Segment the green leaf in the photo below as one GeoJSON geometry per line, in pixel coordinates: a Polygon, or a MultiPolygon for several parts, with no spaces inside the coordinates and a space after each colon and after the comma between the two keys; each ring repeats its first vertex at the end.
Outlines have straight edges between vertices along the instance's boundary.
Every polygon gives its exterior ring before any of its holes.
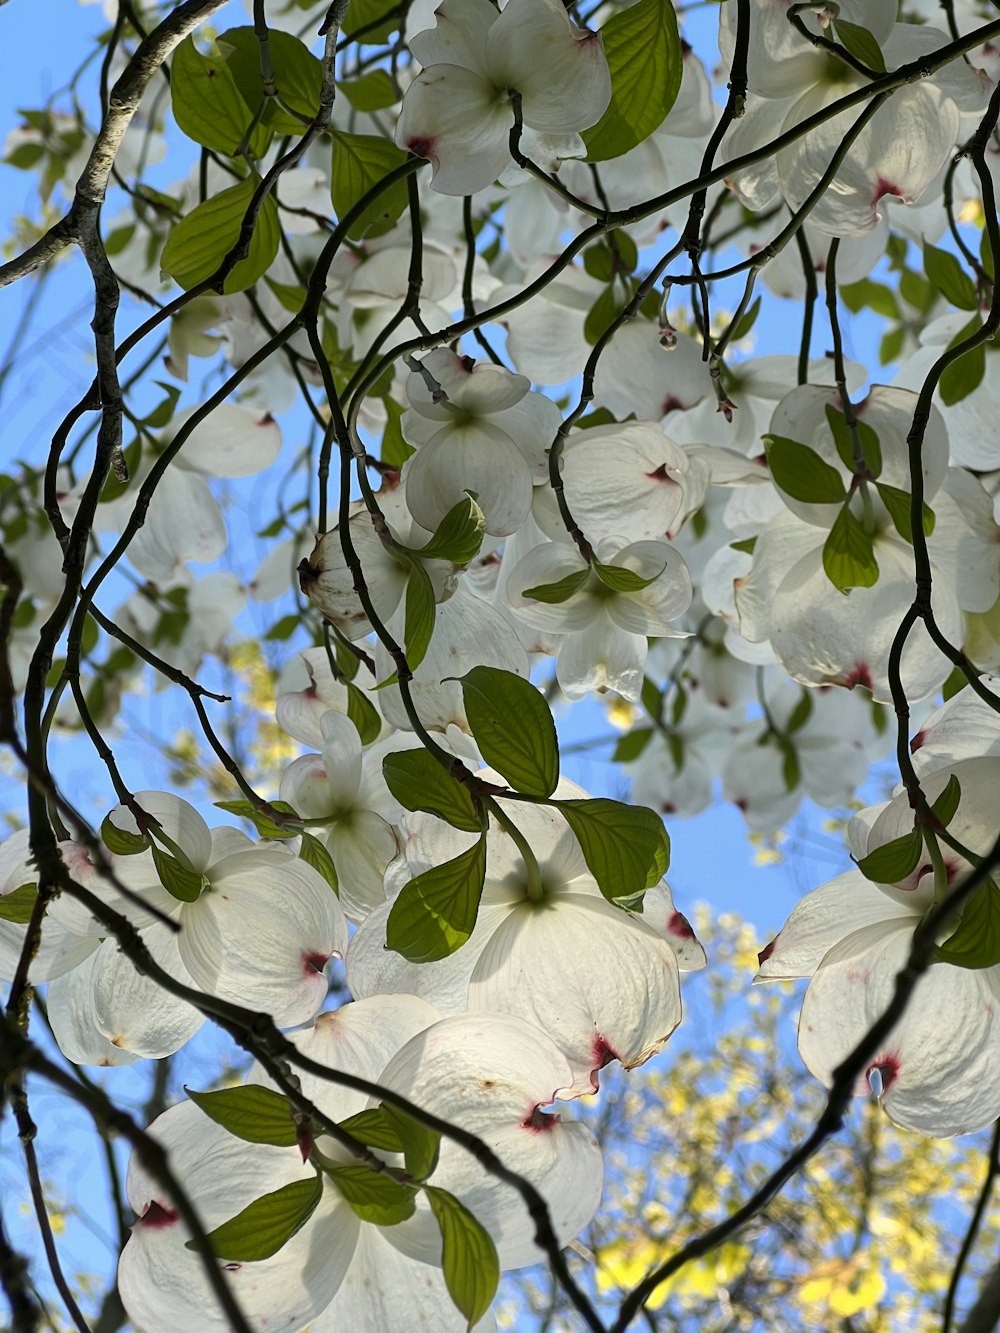
{"type": "Polygon", "coordinates": [[[357,78],[338,83],[338,88],[357,111],[370,112],[393,106],[399,99],[399,95],[387,71],[383,69],[371,70],[357,78]]]}
{"type": "MultiPolygon", "coordinates": [[[[264,121],[283,133],[302,133],[306,124],[314,119],[319,109],[322,81],[322,65],[299,38],[277,27],[270,27],[268,44],[279,102],[293,113],[281,115],[273,104],[268,109],[272,118],[264,121]]],[[[227,30],[218,37],[217,42],[244,100],[254,111],[264,98],[264,87],[261,73],[260,46],[252,25],[227,30]]]]}
{"type": "Polygon", "coordinates": [[[369,1106],[344,1120],[340,1120],[340,1128],[345,1130],[366,1148],[376,1148],[385,1153],[403,1153],[403,1141],[395,1124],[385,1113],[385,1102],[379,1106],[369,1106]]]}
{"type": "Polygon", "coordinates": [[[738,340],[744,338],[750,333],[758,317],[761,305],[761,297],[758,296],[737,323],[732,335],[732,340],[738,340]]]}
{"type": "MultiPolygon", "coordinates": [[[[205,200],[172,228],[161,255],[161,269],[186,291],[212,277],[239,239],[246,213],[259,182],[254,176],[205,200]]],[[[225,295],[240,292],[252,286],[269,268],[277,253],[280,237],[277,208],[272,197],[268,196],[259,210],[246,257],[236,263],[225,279],[223,289],[225,295]]]]}
{"type": "Polygon", "coordinates": [[[838,287],[838,294],[848,309],[855,313],[866,307],[888,319],[899,319],[900,313],[895,294],[889,286],[865,278],[857,282],[838,287]]]}
{"type": "Polygon", "coordinates": [[[595,345],[612,325],[627,302],[628,298],[615,284],[610,284],[604,290],[591,307],[585,319],[583,332],[586,342],[591,346],[595,345]]]}
{"type": "Polygon", "coordinates": [[[143,418],[143,424],[151,429],[161,429],[169,423],[173,416],[180,393],[180,386],[172,385],[156,381],[158,387],[164,390],[165,396],[157,406],[143,418]]]}
{"type": "Polygon", "coordinates": [[[754,551],[757,541],[757,536],[730,543],[731,549],[752,555],[754,551]]]}
{"type": "Polygon", "coordinates": [[[302,831],[299,858],[318,872],[332,889],[339,895],[339,880],[333,859],[328,849],[320,840],[310,833],[302,831]]]}
{"type": "Polygon", "coordinates": [[[961,922],[954,934],[936,950],[935,960],[972,970],[996,966],[1000,961],[1000,890],[992,880],[988,880],[972,893],[964,908],[961,922]]]}
{"type": "Polygon", "coordinates": [[[0,920],[20,925],[26,925],[30,921],[35,902],[37,898],[37,885],[33,883],[25,883],[12,892],[0,895],[0,920]]]}
{"type": "MultiPolygon", "coordinates": [[[[248,800],[214,802],[216,807],[247,819],[252,822],[260,837],[273,840],[286,840],[297,836],[298,830],[281,826],[260,811],[248,800]]],[[[269,803],[273,810],[298,818],[297,812],[288,802],[277,800],[269,803]]]]}
{"type": "MultiPolygon", "coordinates": [[[[110,471],[101,490],[100,503],[107,503],[119,498],[127,492],[130,482],[120,480],[110,471]]],[[[124,457],[129,479],[135,477],[142,454],[142,447],[141,440],[138,435],[124,450],[124,457]]],[[[8,540],[14,540],[13,536],[8,527],[8,540]]]]}
{"type": "Polygon", "coordinates": [[[636,592],[650,586],[658,580],[666,567],[666,564],[655,574],[647,578],[626,567],[602,563],[594,556],[591,566],[601,583],[615,592],[620,593],[636,592]]]}
{"type": "MultiPolygon", "coordinates": [[[[269,276],[264,279],[284,309],[293,315],[298,314],[304,304],[307,294],[305,288],[297,284],[286,284],[278,282],[269,276]]],[[[277,520],[279,525],[275,532],[280,531],[282,519],[277,520]]]]}
{"type": "Polygon", "coordinates": [[[363,746],[367,746],[375,741],[381,732],[382,720],[377,710],[361,689],[352,682],[347,681],[347,716],[354,724],[359,734],[363,746]]]}
{"type": "Polygon", "coordinates": [[[603,26],[601,33],[611,75],[612,93],[610,104],[598,123],[582,133],[590,161],[596,162],[618,157],[641,143],[659,127],[675,102],[681,83],[683,54],[673,5],[659,0],[639,0],[626,10],[614,14],[603,26]]]}
{"type": "Polygon", "coordinates": [[[185,1086],[188,1096],[207,1116],[236,1137],[248,1142],[285,1147],[295,1146],[298,1140],[297,1127],[292,1118],[291,1106],[286,1098],[272,1089],[258,1085],[248,1084],[242,1086],[207,1092],[197,1092],[185,1086]]]}
{"type": "Polygon", "coordinates": [[[117,227],[108,234],[105,239],[105,250],[110,259],[122,253],[135,234],[136,228],[133,223],[125,226],[117,227]]]}
{"type": "Polygon", "coordinates": [[[644,676],[640,694],[640,701],[643,707],[654,721],[659,721],[662,715],[664,700],[664,694],[648,676],[644,676]]]}
{"type": "Polygon", "coordinates": [[[845,592],[854,587],[871,587],[878,581],[879,573],[871,538],[845,503],[823,545],[823,566],[828,578],[840,591],[845,592]]]}
{"type": "Polygon", "coordinates": [[[615,233],[613,243],[610,236],[603,237],[584,251],[583,261],[585,271],[592,277],[603,284],[611,283],[616,274],[632,274],[638,264],[638,253],[634,242],[627,233],[620,231],[615,233]]]}
{"type": "Polygon", "coordinates": [[[392,795],[405,809],[425,811],[445,820],[452,826],[468,832],[480,832],[483,826],[468,788],[450,774],[427,750],[421,748],[388,754],[383,760],[383,776],[392,795]]]}
{"type": "Polygon", "coordinates": [[[129,856],[138,854],[146,850],[150,844],[147,836],[118,828],[112,821],[110,813],[105,818],[101,827],[101,838],[105,845],[111,853],[117,856],[129,856]]]}
{"type": "Polygon", "coordinates": [[[46,155],[46,149],[42,144],[35,142],[23,142],[16,147],[3,158],[4,164],[20,170],[30,170],[38,164],[46,155]]]}
{"type": "Polygon", "coordinates": [[[949,675],[942,687],[942,698],[945,702],[957,694],[969,684],[968,677],[959,667],[955,667],[949,675]]]}
{"type": "MultiPolygon", "coordinates": [[[[238,1214],[210,1233],[208,1238],[217,1257],[236,1262],[253,1262],[269,1258],[280,1250],[306,1223],[321,1199],[323,1190],[322,1178],[317,1175],[310,1179],[294,1181],[255,1200],[238,1214]]],[[[198,1249],[198,1242],[193,1239],[184,1243],[187,1249],[198,1249]]]]}
{"type": "Polygon", "coordinates": [[[785,730],[787,735],[792,735],[801,729],[808,721],[813,711],[813,700],[812,691],[803,688],[800,699],[791,713],[787,726],[785,730]]]}
{"type": "Polygon", "coordinates": [[[474,845],[454,859],[421,874],[406,884],[394,901],[387,920],[387,947],[403,955],[408,961],[416,963],[436,961],[453,953],[468,939],[474,927],[484,883],[486,866],[486,837],[483,833],[474,845]]]}
{"type": "Polygon", "coordinates": [[[403,410],[401,406],[388,396],[382,400],[387,412],[387,423],[383,433],[380,450],[381,462],[390,468],[401,469],[403,464],[415,451],[403,438],[400,426],[400,421],[403,410]]]}
{"type": "Polygon", "coordinates": [[[471,731],[487,764],[496,769],[515,790],[539,797],[548,797],[556,787],[559,776],[559,751],[554,721],[545,699],[531,682],[512,672],[487,666],[477,666],[461,678],[464,705],[471,731]]]}
{"type": "Polygon", "coordinates": [[[915,828],[909,833],[901,836],[877,848],[857,862],[858,868],[866,878],[876,883],[891,885],[903,881],[917,868],[923,851],[923,840],[919,829],[915,828]]]}
{"type": "Polygon", "coordinates": [[[899,326],[884,334],[879,343],[879,362],[881,366],[886,366],[896,361],[902,350],[905,342],[906,332],[904,326],[899,326]]]}
{"type": "Polygon", "coordinates": [[[942,828],[947,828],[957,811],[961,796],[961,789],[959,779],[952,773],[944,789],[932,803],[931,808],[942,828]]]}
{"type": "Polygon", "coordinates": [[[431,539],[418,552],[421,557],[447,560],[457,565],[466,565],[479,553],[485,530],[485,517],[475,498],[467,491],[465,497],[448,511],[431,539]]]}
{"type": "MultiPolygon", "coordinates": [[[[856,473],[858,469],[855,460],[852,432],[843,413],[828,403],[825,408],[826,419],[833,435],[837,452],[845,466],[851,473],[856,473]]],[[[880,442],[877,432],[867,423],[856,419],[855,426],[865,467],[871,478],[876,478],[881,474],[882,462],[880,442]]]]}
{"type": "Polygon", "coordinates": [[[776,737],[778,750],[782,757],[782,777],[787,792],[792,792],[797,788],[801,780],[801,769],[797,751],[793,743],[786,737],[776,737]]]}
{"type": "Polygon", "coordinates": [[[325,1170],[356,1215],[364,1221],[380,1226],[392,1226],[407,1220],[415,1211],[415,1188],[402,1184],[386,1171],[379,1172],[360,1162],[327,1166],[325,1170]]]}
{"type": "MultiPolygon", "coordinates": [[[[911,510],[912,498],[909,493],[881,482],[875,482],[876,488],[899,535],[912,544],[911,510]]],[[[922,524],[924,535],[929,535],[933,532],[935,521],[933,512],[924,501],[922,508],[922,524]]]]}
{"type": "Polygon", "coordinates": [[[569,599],[582,589],[587,582],[590,574],[589,568],[584,568],[566,576],[555,583],[535,586],[525,589],[522,595],[535,601],[547,604],[559,604],[569,599]]]}
{"type": "Polygon", "coordinates": [[[333,651],[334,661],[332,669],[336,678],[350,682],[356,678],[360,665],[360,660],[339,637],[333,637],[333,651]]]}
{"type": "Polygon", "coordinates": [[[985,272],[992,281],[995,277],[992,244],[989,229],[984,227],[981,237],[979,249],[980,261],[985,272]]]}
{"type": "Polygon", "coordinates": [[[368,1108],[339,1123],[340,1127],[365,1146],[388,1152],[403,1153],[403,1143],[397,1128],[385,1115],[385,1104],[378,1107],[368,1108]]]}
{"type": "Polygon", "coordinates": [[[826,462],[810,447],[784,437],[769,435],[764,437],[766,457],[775,484],[790,497],[804,503],[829,504],[842,502],[846,494],[844,482],[838,470],[826,462]]]}
{"type": "Polygon", "coordinates": [[[684,765],[686,746],[684,738],[675,732],[669,732],[666,737],[668,747],[675,773],[680,773],[684,765]]]}
{"type": "Polygon", "coordinates": [[[665,873],[669,864],[669,838],[660,817],[649,809],[602,798],[552,802],[565,817],[577,838],[588,866],[605,897],[613,901],[634,896],[656,885],[665,873]]]}
{"type": "Polygon", "coordinates": [[[396,1132],[402,1144],[406,1171],[413,1179],[423,1181],[432,1175],[437,1166],[440,1149],[440,1134],[421,1123],[405,1112],[387,1103],[383,1103],[381,1108],[387,1122],[396,1132]]]}
{"type": "Polygon", "coordinates": [[[382,44],[390,34],[399,28],[399,0],[351,0],[342,25],[342,30],[345,36],[352,37],[363,29],[370,29],[364,33],[363,42],[373,44],[382,44]],[[394,17],[382,17],[393,14],[394,17]]]}
{"type": "Polygon", "coordinates": [[[617,419],[607,408],[601,407],[586,414],[577,420],[576,425],[577,429],[587,429],[598,426],[610,424],[617,424],[617,419]]]}
{"type": "Polygon", "coordinates": [[[884,74],[886,70],[884,58],[880,48],[872,33],[864,27],[839,18],[834,20],[834,28],[838,39],[847,51],[876,73],[884,74]]]}
{"type": "Polygon", "coordinates": [[[926,242],[923,249],[923,265],[926,276],[933,285],[952,305],[964,310],[978,310],[979,304],[975,284],[956,255],[926,242]]]}
{"type": "Polygon", "coordinates": [[[931,283],[921,274],[904,267],[900,274],[898,291],[903,300],[919,314],[928,314],[937,299],[937,294],[931,283]]]}
{"type": "MultiPolygon", "coordinates": [[[[253,112],[239,91],[232,72],[222,55],[201,55],[192,38],[188,37],[177,46],[172,58],[170,88],[173,114],[181,131],[196,143],[229,156],[234,156],[252,122],[253,112]]],[[[249,151],[258,160],[266,150],[270,136],[266,128],[258,125],[250,136],[249,151]]]]}
{"type": "Polygon", "coordinates": [[[612,757],[612,762],[631,762],[637,759],[644,752],[652,737],[654,729],[650,727],[644,727],[635,729],[623,735],[617,742],[612,757]]]}
{"type": "Polygon", "coordinates": [[[404,644],[407,661],[411,671],[415,671],[424,657],[433,635],[436,611],[434,590],[429,576],[418,559],[411,560],[405,598],[404,627],[404,644]]]}
{"type": "MultiPolygon", "coordinates": [[[[338,217],[343,217],[351,208],[379,185],[389,173],[407,160],[407,154],[385,138],[336,132],[333,136],[333,152],[331,182],[331,198],[338,217]]],[[[348,235],[352,240],[372,239],[391,230],[407,205],[407,189],[404,181],[397,181],[392,187],[380,193],[349,229],[348,235]]]]}
{"type": "Polygon", "coordinates": [[[438,1224],[442,1239],[442,1265],[445,1282],[453,1301],[471,1327],[480,1320],[489,1308],[498,1287],[500,1269],[495,1245],[488,1233],[463,1204],[449,1193],[439,1188],[427,1186],[425,1193],[438,1224]]]}
{"type": "Polygon", "coordinates": [[[287,641],[302,623],[302,617],[297,613],[291,613],[282,617],[269,628],[264,636],[264,641],[277,641],[282,642],[287,641]]]}
{"type": "MultiPolygon", "coordinates": [[[[961,401],[977,388],[985,376],[986,358],[986,348],[984,343],[980,343],[948,365],[941,376],[938,387],[942,402],[948,407],[961,401]]],[[[948,345],[949,351],[979,332],[983,324],[978,312],[955,336],[948,345]]]]}
{"type": "Polygon", "coordinates": [[[204,887],[204,877],[196,871],[187,869],[172,855],[154,843],[152,847],[152,858],[161,884],[173,897],[183,902],[194,902],[200,897],[204,887]]]}

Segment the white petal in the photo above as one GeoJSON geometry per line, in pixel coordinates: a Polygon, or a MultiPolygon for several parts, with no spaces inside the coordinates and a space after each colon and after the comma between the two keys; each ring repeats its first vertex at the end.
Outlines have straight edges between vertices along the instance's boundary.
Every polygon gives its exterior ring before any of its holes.
{"type": "MultiPolygon", "coordinates": [[[[485,1138],[503,1162],[533,1182],[547,1200],[557,1235],[564,1244],[591,1218],[600,1198],[603,1173],[599,1148],[586,1127],[538,1110],[573,1079],[564,1057],[542,1031],[510,1016],[481,1013],[444,1019],[407,1043],[384,1069],[380,1082],[405,1094],[411,1101],[485,1138]]],[[[482,1223],[496,1242],[502,1269],[535,1262],[541,1255],[532,1238],[534,1229],[519,1195],[480,1168],[468,1152],[448,1140],[442,1140],[439,1164],[431,1182],[455,1193],[482,1223]]],[[[439,1245],[423,1206],[412,1220],[390,1230],[387,1237],[405,1253],[434,1260],[439,1245]]]]}
{"type": "MultiPolygon", "coordinates": [[[[141,791],[134,794],[136,803],[146,813],[150,815],[172,842],[176,843],[196,871],[203,873],[209,868],[212,846],[211,833],[205,821],[192,805],[173,794],[159,791],[141,791]]],[[[140,832],[136,821],[128,807],[119,805],[112,810],[109,817],[117,828],[135,834],[140,832]]]]}
{"type": "MultiPolygon", "coordinates": [[[[310,1028],[290,1034],[290,1039],[303,1055],[326,1067],[373,1081],[378,1080],[386,1064],[406,1042],[438,1021],[442,1017],[436,1008],[413,995],[378,995],[345,1004],[335,1011],[321,1014],[310,1028]]],[[[303,1094],[322,1112],[338,1122],[364,1109],[369,1101],[366,1095],[303,1069],[296,1069],[303,1094]]],[[[256,1063],[247,1079],[249,1083],[271,1085],[271,1080],[256,1063]]]]}
{"type": "Polygon", "coordinates": [[[139,1057],[122,1045],[109,1041],[97,1024],[94,1008],[94,976],[101,969],[103,949],[99,949],[71,971],[50,981],[48,993],[48,1013],[56,1041],[65,1058],[79,1064],[111,1067],[132,1063],[139,1057]]]}
{"type": "Polygon", "coordinates": [[[346,925],[335,894],[319,873],[291,854],[257,851],[230,856],[212,868],[212,886],[196,903],[186,904],[181,913],[182,931],[179,942],[181,958],[198,985],[221,998],[266,1010],[280,1027],[308,1021],[320,1007],[327,993],[324,967],[333,953],[344,954],[347,941],[346,925]]]}
{"type": "Polygon", "coordinates": [[[921,914],[892,899],[858,871],[852,870],[841,875],[809,893],[799,902],[777,936],[761,953],[758,979],[788,978],[812,976],[827,953],[850,934],[890,921],[914,927],[921,914]]]}
{"type": "MultiPolygon", "coordinates": [[[[937,963],[921,978],[903,1016],[871,1059],[858,1091],[867,1091],[865,1079],[877,1068],[884,1092],[880,1100],[893,1121],[929,1135],[944,1136],[971,1132],[993,1121],[1000,1111],[1000,1053],[994,1016],[999,998],[996,969],[968,970],[937,963]]],[[[799,1029],[799,1050],[813,1073],[829,1085],[834,1070],[888,1005],[897,975],[907,963],[913,928],[903,923],[873,940],[871,948],[848,959],[824,962],[811,983],[804,1000],[799,1029]]]]}
{"type": "MultiPolygon", "coordinates": [[[[403,1329],[408,1333],[466,1333],[468,1322],[459,1312],[448,1292],[440,1269],[406,1256],[391,1244],[392,1230],[366,1225],[361,1228],[357,1247],[345,1278],[331,1304],[309,1325],[309,1333],[390,1333],[403,1329]]],[[[496,1322],[490,1311],[473,1327],[473,1333],[494,1333],[496,1322]]]]}
{"type": "Polygon", "coordinates": [[[573,27],[558,0],[511,0],[486,36],[490,75],[499,87],[517,88],[522,94],[524,122],[531,127],[549,133],[570,133],[589,128],[601,118],[611,99],[610,73],[599,34],[573,27]]]}
{"type": "MultiPolygon", "coordinates": [[[[185,1001],[168,993],[152,979],[139,973],[113,939],[104,941],[97,955],[93,983],[93,1012],[99,1030],[117,1047],[145,1058],[162,1058],[179,1050],[203,1024],[203,1015],[185,1001]]],[[[163,925],[152,925],[143,934],[144,941],[156,960],[175,980],[190,986],[195,985],[180,957],[177,936],[163,925]]]]}
{"type": "MultiPolygon", "coordinates": [[[[449,600],[438,606],[434,633],[428,653],[415,672],[411,688],[417,711],[425,726],[442,732],[453,723],[467,733],[469,729],[462,698],[461,686],[455,679],[480,664],[494,666],[528,677],[528,658],[508,617],[498,608],[491,606],[474,595],[463,582],[449,600]]],[[[397,686],[383,689],[378,696],[383,714],[388,722],[404,730],[411,730],[410,721],[403,707],[397,686]]],[[[394,665],[381,645],[376,646],[377,679],[384,680],[392,674],[394,665]]]]}
{"type": "Polygon", "coordinates": [[[477,420],[466,426],[444,426],[407,461],[405,476],[407,502],[416,521],[429,531],[435,531],[447,513],[464,498],[467,491],[474,493],[486,519],[486,532],[501,537],[516,531],[523,523],[531,508],[532,478],[528,463],[511,438],[488,420],[477,420]]]}
{"type": "MultiPolygon", "coordinates": [[[[253,476],[273,464],[281,448],[281,430],[270,414],[234,403],[223,403],[195,428],[185,441],[178,456],[178,462],[183,467],[213,477],[235,478],[253,476]]],[[[163,437],[164,444],[170,442],[187,419],[201,408],[193,408],[177,413],[163,437]]],[[[283,178],[282,187],[291,178],[307,174],[303,171],[287,173],[283,178]]]]}
{"type": "Polygon", "coordinates": [[[433,162],[432,187],[440,193],[454,195],[474,194],[490,185],[510,161],[508,143],[513,114],[505,93],[502,97],[484,77],[456,64],[439,64],[423,69],[405,93],[395,135],[395,144],[433,162]]]}
{"type": "Polygon", "coordinates": [[[681,1019],[677,963],[671,946],[638,920],[597,897],[561,893],[542,906],[526,902],[514,908],[492,936],[475,967],[469,986],[469,1009],[514,1013],[544,1030],[567,1056],[574,1074],[572,1096],[597,1090],[599,1070],[616,1058],[628,1069],[643,1063],[663,1046],[681,1019]],[[600,967],[595,967],[595,940],[600,939],[600,967]]]}

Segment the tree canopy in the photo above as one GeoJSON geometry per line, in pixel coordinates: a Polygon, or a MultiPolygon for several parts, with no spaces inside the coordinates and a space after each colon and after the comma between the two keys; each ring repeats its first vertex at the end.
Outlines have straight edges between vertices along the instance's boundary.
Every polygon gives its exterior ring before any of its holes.
{"type": "Polygon", "coordinates": [[[66,82],[8,126],[3,164],[30,191],[0,268],[12,319],[0,390],[29,385],[0,478],[0,738],[13,780],[0,856],[0,1112],[20,1140],[38,1245],[0,1215],[0,1279],[14,1330],[423,1330],[695,1328],[989,1329],[1000,1319],[1000,1271],[988,1270],[1000,1111],[1000,690],[1000,459],[995,398],[999,17],[985,0],[674,4],[667,0],[251,0],[109,1],[105,29],[59,73],[66,82]],[[770,943],[718,904],[711,865],[671,864],[670,831],[722,799],[737,809],[751,837],[776,850],[791,822],[829,810],[839,837],[770,943]],[[94,1294],[64,1270],[55,1233],[74,1209],[40,1164],[52,1093],[102,1137],[119,1252],[116,1287],[94,1294]],[[32,359],[59,322],[80,347],[64,404],[32,359]],[[592,782],[573,763],[581,750],[603,761],[592,782]],[[797,1012],[797,1056],[782,1024],[797,1012]]]}

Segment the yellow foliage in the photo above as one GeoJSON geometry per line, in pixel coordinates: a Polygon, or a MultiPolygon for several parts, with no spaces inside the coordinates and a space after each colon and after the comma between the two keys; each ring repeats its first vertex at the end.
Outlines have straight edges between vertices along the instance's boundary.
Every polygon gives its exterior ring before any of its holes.
{"type": "Polygon", "coordinates": [[[871,1254],[859,1254],[846,1261],[834,1260],[817,1266],[812,1276],[801,1284],[798,1291],[799,1300],[806,1305],[822,1305],[833,1315],[846,1319],[862,1311],[874,1308],[885,1293],[887,1286],[882,1275],[871,1261],[871,1254]]]}
{"type": "Polygon", "coordinates": [[[609,722],[616,728],[623,731],[631,730],[639,715],[639,710],[632,704],[623,698],[616,696],[608,702],[606,709],[609,722]]]}

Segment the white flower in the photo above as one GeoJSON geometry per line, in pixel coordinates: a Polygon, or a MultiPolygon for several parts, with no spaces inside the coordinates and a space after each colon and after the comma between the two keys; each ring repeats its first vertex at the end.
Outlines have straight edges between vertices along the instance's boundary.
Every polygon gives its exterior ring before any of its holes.
{"type": "Polygon", "coordinates": [[[594,126],[607,108],[611,94],[610,76],[600,37],[584,29],[574,28],[558,0],[511,0],[501,14],[488,0],[446,0],[436,10],[436,28],[416,33],[410,40],[411,51],[424,67],[405,94],[396,133],[396,144],[433,161],[433,187],[444,194],[469,195],[487,187],[510,164],[509,135],[514,119],[509,97],[514,90],[521,94],[524,125],[550,135],[572,133],[594,126]]]}
{"type": "Polygon", "coordinates": [[[649,636],[668,637],[680,634],[670,625],[689,608],[692,594],[690,577],[681,556],[667,542],[641,541],[614,550],[615,542],[598,544],[599,558],[614,569],[628,570],[650,583],[633,591],[615,591],[588,565],[575,547],[555,541],[535,547],[514,567],[505,590],[512,612],[530,626],[563,634],[557,653],[557,678],[564,693],[573,700],[590,692],[614,689],[627,699],[639,699],[649,636]],[[563,599],[553,603],[532,595],[532,591],[555,585],[576,576],[580,585],[563,599]]]}
{"type": "Polygon", "coordinates": [[[547,478],[546,451],[554,440],[562,418],[554,402],[530,389],[530,380],[487,362],[479,362],[440,348],[424,357],[422,367],[439,388],[433,392],[422,374],[411,371],[406,384],[410,406],[400,421],[404,436],[417,450],[404,468],[407,504],[416,521],[433,532],[451,509],[471,491],[484,513],[487,533],[502,536],[515,532],[524,522],[531,507],[533,485],[547,478]]]}
{"type": "MultiPolygon", "coordinates": [[[[181,929],[177,939],[180,957],[197,986],[223,999],[265,1010],[279,1026],[293,1026],[314,1016],[328,993],[324,967],[333,953],[343,954],[347,941],[346,923],[335,894],[320,874],[279,843],[248,844],[248,840],[229,827],[212,831],[189,803],[162,792],[138,792],[135,798],[141,808],[155,818],[192,870],[202,877],[203,889],[195,900],[178,902],[175,911],[181,929]]],[[[110,816],[116,827],[136,834],[139,828],[128,809],[118,805],[110,816]]],[[[151,882],[157,872],[148,862],[151,882]]]]}

